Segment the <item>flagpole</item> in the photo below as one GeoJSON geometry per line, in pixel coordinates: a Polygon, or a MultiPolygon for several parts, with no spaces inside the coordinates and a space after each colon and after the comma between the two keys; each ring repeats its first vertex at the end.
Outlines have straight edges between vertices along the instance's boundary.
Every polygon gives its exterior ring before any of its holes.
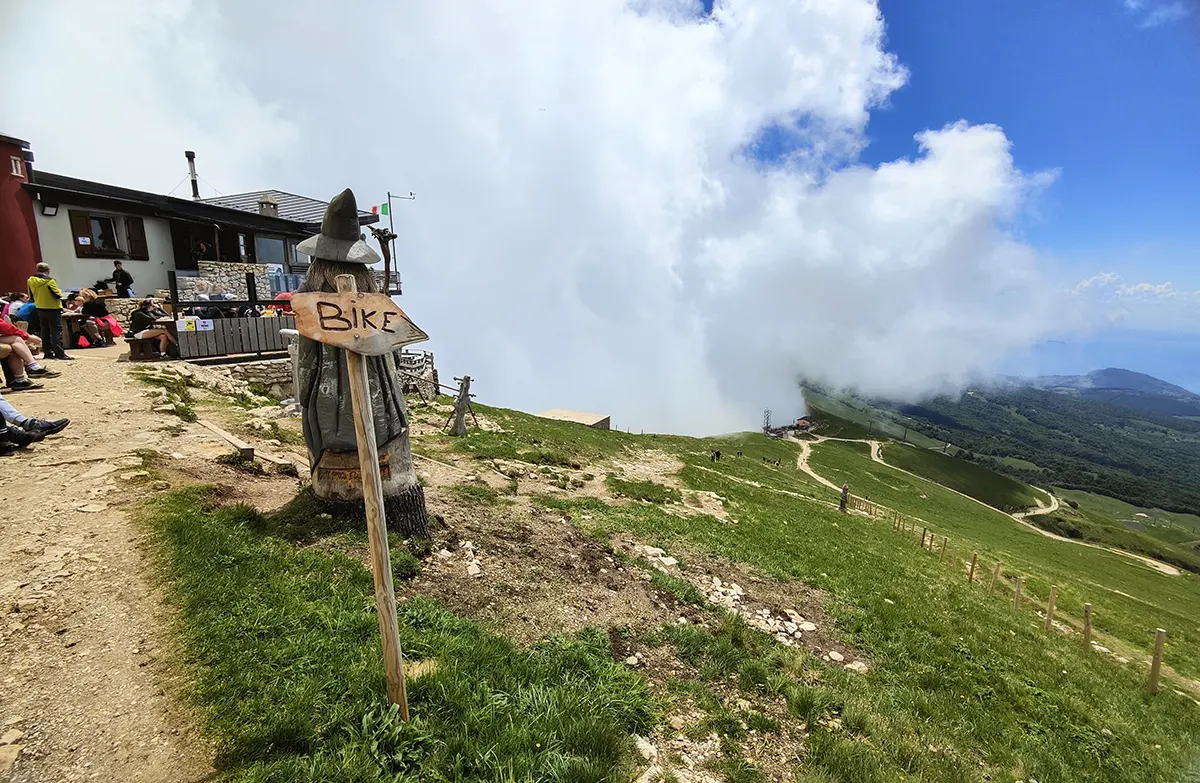
{"type": "MultiPolygon", "coordinates": [[[[394,236],[394,220],[392,216],[392,202],[393,196],[388,190],[387,195],[387,213],[389,220],[389,230],[394,236]]],[[[391,257],[398,273],[398,261],[395,244],[396,241],[394,237],[391,241],[392,248],[391,257]]],[[[410,191],[409,196],[396,196],[397,199],[410,200],[415,200],[415,193],[410,191]]],[[[384,280],[384,289],[390,296],[390,280],[384,280]]]]}

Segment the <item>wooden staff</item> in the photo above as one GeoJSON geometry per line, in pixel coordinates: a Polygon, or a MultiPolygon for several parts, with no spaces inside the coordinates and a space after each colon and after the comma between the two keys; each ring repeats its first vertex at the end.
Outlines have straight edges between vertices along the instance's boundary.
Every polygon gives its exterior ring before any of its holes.
{"type": "Polygon", "coordinates": [[[1090,651],[1092,635],[1092,625],[1093,605],[1090,603],[1084,603],[1084,610],[1083,635],[1083,643],[1085,651],[1090,651]]]}
{"type": "Polygon", "coordinates": [[[988,594],[993,596],[996,583],[1000,575],[1001,569],[1001,563],[996,563],[989,585],[988,594]]]}
{"type": "MultiPolygon", "coordinates": [[[[367,521],[368,541],[374,579],[376,606],[380,629],[389,702],[398,705],[402,719],[407,722],[410,718],[407,700],[403,663],[398,634],[398,623],[384,512],[384,502],[367,367],[362,354],[346,349],[346,356],[367,521]]],[[[345,274],[336,276],[338,293],[356,293],[355,277],[345,274]]]]}
{"type": "Polygon", "coordinates": [[[975,572],[978,559],[978,553],[974,551],[970,565],[968,576],[968,582],[973,583],[974,574],[975,572]]]}
{"type": "Polygon", "coordinates": [[[1015,586],[1014,601],[1014,609],[1019,611],[1021,604],[1021,599],[1023,583],[1023,576],[1018,576],[1015,586]]]}
{"type": "Polygon", "coordinates": [[[943,542],[939,559],[939,562],[944,562],[946,555],[948,544],[948,537],[943,536],[943,542]]]}

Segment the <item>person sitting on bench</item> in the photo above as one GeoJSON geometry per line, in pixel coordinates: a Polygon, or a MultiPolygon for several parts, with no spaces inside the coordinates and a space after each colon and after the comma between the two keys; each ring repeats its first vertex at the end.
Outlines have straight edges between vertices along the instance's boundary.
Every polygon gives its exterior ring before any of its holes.
{"type": "Polygon", "coordinates": [[[176,343],[176,339],[165,326],[157,323],[158,319],[167,317],[166,312],[157,307],[153,299],[148,298],[143,301],[138,308],[130,315],[130,323],[131,331],[136,339],[158,339],[159,353],[166,354],[169,345],[176,343]]]}
{"type": "Polygon", "coordinates": [[[11,375],[9,386],[14,391],[36,388],[39,386],[25,376],[55,377],[61,374],[41,365],[33,356],[30,345],[36,346],[40,344],[40,338],[30,335],[9,322],[0,320],[0,355],[5,357],[11,375]]]}
{"type": "Polygon", "coordinates": [[[104,301],[92,289],[84,289],[79,292],[79,298],[83,302],[81,311],[86,317],[81,324],[81,328],[85,334],[89,343],[93,347],[103,347],[106,343],[111,343],[114,332],[111,325],[113,321],[104,301]]]}

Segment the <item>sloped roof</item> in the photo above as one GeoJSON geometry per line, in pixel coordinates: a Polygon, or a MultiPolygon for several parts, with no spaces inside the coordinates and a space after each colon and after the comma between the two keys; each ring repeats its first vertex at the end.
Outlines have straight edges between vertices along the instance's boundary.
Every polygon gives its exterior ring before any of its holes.
{"type": "Polygon", "coordinates": [[[609,418],[608,415],[574,411],[563,409],[552,409],[536,414],[540,417],[583,424],[589,426],[594,426],[609,418]]]}
{"type": "MultiPolygon", "coordinates": [[[[258,202],[267,194],[277,202],[279,218],[309,224],[320,224],[329,202],[273,189],[243,193],[217,196],[200,200],[201,202],[258,214],[258,202]]],[[[360,225],[366,225],[378,222],[379,216],[362,210],[358,211],[360,225]]]]}

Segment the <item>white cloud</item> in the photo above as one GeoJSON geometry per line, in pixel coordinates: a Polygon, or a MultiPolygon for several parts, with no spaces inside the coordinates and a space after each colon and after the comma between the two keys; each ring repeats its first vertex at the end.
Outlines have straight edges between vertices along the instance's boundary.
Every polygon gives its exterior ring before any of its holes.
{"type": "Polygon", "coordinates": [[[1141,17],[1139,26],[1145,30],[1180,21],[1189,17],[1194,9],[1183,0],[1170,0],[1166,2],[1156,2],[1149,5],[1143,0],[1124,0],[1124,5],[1127,10],[1141,17]]]}
{"type": "Polygon", "coordinates": [[[432,336],[445,375],[470,372],[486,400],[525,408],[570,407],[611,412],[619,425],[682,431],[717,431],[755,426],[759,409],[798,410],[794,381],[798,373],[879,393],[907,395],[961,383],[1058,329],[1063,319],[1034,252],[1005,228],[1052,175],[1018,171],[1001,128],[960,122],[918,134],[919,156],[874,167],[854,163],[870,112],[903,84],[908,74],[883,47],[883,22],[873,1],[795,3],[784,0],[726,0],[706,19],[689,0],[512,0],[490,3],[252,3],[131,0],[66,7],[48,0],[24,8],[0,58],[18,92],[0,108],[0,129],[31,139],[43,169],[165,191],[184,173],[182,149],[196,149],[201,176],[226,192],[272,186],[326,198],[349,184],[367,206],[389,190],[419,194],[395,210],[407,310],[432,336]],[[804,144],[783,166],[765,169],[746,157],[745,147],[767,124],[789,128],[804,144]]]}
{"type": "Polygon", "coordinates": [[[1090,289],[1106,288],[1120,280],[1120,276],[1112,272],[1103,272],[1082,281],[1075,288],[1075,293],[1081,293],[1090,289]]]}
{"type": "Polygon", "coordinates": [[[1105,272],[1083,281],[1074,288],[1072,309],[1081,319],[1080,324],[1090,326],[1106,325],[1119,326],[1129,331],[1182,334],[1200,334],[1200,291],[1178,291],[1171,282],[1157,283],[1126,283],[1119,274],[1105,272]]]}

